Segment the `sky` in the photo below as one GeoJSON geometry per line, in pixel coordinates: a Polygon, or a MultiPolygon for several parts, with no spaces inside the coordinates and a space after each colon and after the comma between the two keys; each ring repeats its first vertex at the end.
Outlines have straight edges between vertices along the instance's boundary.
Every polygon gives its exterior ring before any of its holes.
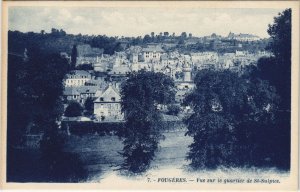
{"type": "Polygon", "coordinates": [[[99,7],[95,8],[91,7],[9,7],[8,22],[9,30],[16,30],[24,32],[32,31],[37,32],[44,30],[49,33],[52,28],[61,29],[65,30],[68,34],[80,34],[118,36],[126,36],[130,37],[143,36],[152,32],[158,33],[168,31],[171,35],[174,31],[177,36],[183,32],[191,33],[195,36],[205,36],[214,33],[224,36],[227,36],[229,32],[238,33],[245,33],[257,35],[262,38],[269,37],[267,33],[268,25],[273,23],[273,18],[283,11],[282,9],[229,9],[219,8],[215,9],[209,8],[177,8],[173,9],[159,8],[134,8],[130,7],[126,8],[99,7]]]}

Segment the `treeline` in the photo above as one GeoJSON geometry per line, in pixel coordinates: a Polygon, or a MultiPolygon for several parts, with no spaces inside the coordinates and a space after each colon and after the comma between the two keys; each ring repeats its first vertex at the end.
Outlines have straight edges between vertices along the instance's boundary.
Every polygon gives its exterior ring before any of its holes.
{"type": "Polygon", "coordinates": [[[103,48],[105,54],[112,54],[116,51],[121,51],[123,49],[118,41],[118,37],[108,37],[104,35],[93,36],[85,35],[77,34],[79,35],[67,34],[64,30],[52,29],[50,33],[46,33],[43,30],[39,33],[29,32],[25,33],[17,31],[8,31],[8,51],[11,53],[23,54],[25,48],[38,48],[42,51],[48,53],[56,53],[65,52],[71,54],[72,47],[75,45],[85,44],[89,44],[93,47],[99,48],[103,48]]]}

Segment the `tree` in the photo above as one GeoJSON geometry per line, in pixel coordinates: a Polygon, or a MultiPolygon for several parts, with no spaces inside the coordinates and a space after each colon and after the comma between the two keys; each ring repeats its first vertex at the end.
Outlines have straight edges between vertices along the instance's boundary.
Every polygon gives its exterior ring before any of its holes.
{"type": "Polygon", "coordinates": [[[77,117],[82,115],[83,109],[81,105],[77,102],[74,101],[70,103],[67,107],[65,111],[65,116],[68,117],[77,117]]]}
{"type": "Polygon", "coordinates": [[[187,39],[187,33],[186,32],[182,32],[181,34],[181,38],[185,39],[186,37],[187,39]]]}
{"type": "Polygon", "coordinates": [[[271,37],[271,41],[267,48],[273,52],[274,57],[266,58],[261,58],[258,62],[257,66],[257,70],[253,71],[252,76],[256,76],[261,79],[269,81],[270,85],[274,86],[280,98],[279,108],[276,114],[277,118],[275,118],[274,130],[272,136],[276,138],[276,142],[273,143],[273,148],[277,150],[274,153],[274,158],[276,158],[276,165],[282,168],[289,169],[290,165],[290,153],[291,145],[290,147],[291,135],[291,9],[287,9],[274,18],[274,23],[269,25],[268,33],[271,37]]]}
{"type": "Polygon", "coordinates": [[[150,43],[152,39],[151,38],[148,34],[146,35],[145,35],[143,39],[143,43],[150,43]]]}
{"type": "Polygon", "coordinates": [[[181,111],[180,106],[172,104],[173,105],[169,105],[168,107],[168,111],[167,114],[172,115],[179,115],[177,114],[181,111]]]}
{"type": "Polygon", "coordinates": [[[209,168],[214,169],[221,165],[226,166],[232,166],[236,165],[243,166],[250,161],[241,161],[241,159],[249,159],[253,154],[260,155],[251,161],[252,165],[258,159],[263,159],[265,156],[258,153],[256,148],[254,148],[253,140],[257,141],[254,145],[263,148],[263,141],[256,132],[262,133],[265,130],[269,130],[270,124],[274,117],[274,111],[276,108],[276,100],[277,96],[274,89],[264,81],[253,82],[239,76],[235,73],[228,71],[220,71],[202,70],[197,73],[195,79],[196,89],[186,97],[184,104],[193,107],[194,113],[185,120],[188,130],[186,134],[194,138],[194,142],[190,146],[190,151],[187,158],[191,161],[191,166],[195,168],[209,168]],[[265,125],[269,129],[263,129],[265,125]],[[244,152],[247,148],[247,153],[244,152]]]}
{"type": "MultiPolygon", "coordinates": [[[[8,60],[9,65],[8,72],[8,125],[7,129],[8,139],[7,157],[9,162],[16,162],[16,151],[14,150],[14,146],[22,146],[22,139],[24,134],[39,133],[43,133],[44,135],[42,142],[52,141],[53,138],[51,132],[57,132],[57,124],[63,112],[63,108],[61,98],[63,91],[63,80],[65,75],[69,69],[67,59],[61,58],[59,54],[52,54],[46,53],[34,47],[28,47],[28,58],[25,60],[21,57],[9,55],[8,60]]],[[[12,164],[8,164],[8,170],[7,174],[9,178],[13,173],[10,172],[12,166],[17,166],[12,164]]],[[[22,152],[24,156],[28,155],[24,150],[22,152]]],[[[32,167],[35,168],[36,164],[32,167]]]]}
{"type": "Polygon", "coordinates": [[[278,16],[274,18],[274,23],[271,25],[269,25],[268,33],[271,37],[271,41],[268,47],[268,49],[272,51],[275,57],[267,61],[266,60],[258,62],[258,66],[261,72],[261,78],[267,79],[265,76],[269,78],[270,83],[275,86],[278,92],[282,98],[281,105],[283,110],[290,110],[291,100],[291,9],[286,9],[286,10],[278,14],[278,16]],[[270,71],[266,71],[270,68],[273,69],[270,71]],[[267,70],[263,69],[266,68],[267,70]]]}
{"type": "Polygon", "coordinates": [[[122,168],[127,170],[132,173],[140,173],[147,170],[158,146],[160,135],[159,128],[161,116],[157,108],[157,104],[167,104],[173,101],[175,97],[174,84],[171,78],[161,73],[148,72],[144,71],[139,71],[138,73],[132,74],[129,78],[123,85],[121,90],[122,100],[121,107],[122,105],[122,111],[125,115],[126,124],[122,134],[125,138],[123,152],[124,161],[122,168]]]}
{"type": "Polygon", "coordinates": [[[84,70],[88,71],[89,70],[93,70],[93,68],[92,64],[83,64],[76,66],[76,69],[79,70],[84,70]]]}
{"type": "Polygon", "coordinates": [[[77,45],[73,45],[71,57],[71,68],[74,69],[75,69],[77,61],[78,53],[77,49],[77,45]]]}
{"type": "Polygon", "coordinates": [[[154,31],[153,33],[152,31],[151,34],[152,41],[154,41],[155,35],[154,31]]]}
{"type": "Polygon", "coordinates": [[[88,115],[92,115],[94,112],[94,102],[93,98],[90,97],[86,99],[84,106],[85,106],[86,114],[88,115]]]}

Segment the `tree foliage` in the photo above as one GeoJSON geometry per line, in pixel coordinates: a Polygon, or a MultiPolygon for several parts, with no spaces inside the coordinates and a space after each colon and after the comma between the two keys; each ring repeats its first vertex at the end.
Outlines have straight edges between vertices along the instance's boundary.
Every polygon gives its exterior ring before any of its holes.
{"type": "Polygon", "coordinates": [[[67,117],[77,117],[82,115],[83,109],[82,107],[78,102],[72,101],[67,107],[64,114],[67,117]]]}
{"type": "MultiPolygon", "coordinates": [[[[18,127],[19,136],[27,132],[33,131],[33,127],[37,131],[43,131],[43,126],[38,123],[44,119],[49,119],[49,121],[57,121],[63,112],[62,108],[61,97],[63,90],[63,85],[62,81],[66,73],[69,69],[67,60],[61,57],[57,54],[46,54],[34,48],[28,48],[28,57],[26,60],[20,57],[12,55],[9,55],[9,61],[8,77],[9,81],[8,96],[8,131],[9,137],[15,134],[14,131],[18,127]],[[15,118],[20,119],[17,122],[15,118]]],[[[13,137],[8,141],[16,144],[21,138],[17,137],[13,137]]]]}
{"type": "Polygon", "coordinates": [[[72,69],[75,69],[77,61],[78,54],[77,47],[76,45],[73,45],[71,56],[71,65],[72,69]]]}
{"type": "MultiPolygon", "coordinates": [[[[273,87],[269,86],[267,82],[261,80],[251,81],[241,77],[230,71],[223,71],[201,70],[195,77],[196,89],[185,98],[185,105],[192,106],[194,113],[185,120],[188,130],[186,134],[194,138],[194,142],[190,146],[190,151],[187,158],[191,161],[191,166],[195,168],[215,168],[221,165],[227,166],[240,165],[247,162],[239,161],[239,158],[249,159],[250,153],[256,153],[255,149],[251,148],[253,139],[257,139],[258,134],[254,134],[258,126],[262,132],[264,129],[263,125],[269,126],[274,117],[274,111],[276,108],[277,95],[273,87]],[[244,125],[251,125],[251,130],[246,131],[244,125]],[[250,148],[249,154],[243,151],[248,147],[250,148]],[[238,154],[242,150],[244,153],[238,154]]],[[[256,144],[260,145],[259,140],[256,144]]],[[[259,156],[258,159],[265,157],[259,156]]]]}
{"type": "Polygon", "coordinates": [[[290,153],[291,145],[290,147],[291,135],[291,13],[291,9],[287,9],[274,18],[274,23],[269,26],[268,32],[271,37],[271,42],[267,48],[273,52],[274,56],[269,58],[261,58],[258,62],[257,69],[252,72],[251,76],[253,76],[269,81],[270,84],[275,87],[277,92],[280,97],[279,109],[276,114],[276,119],[274,127],[275,129],[271,137],[276,138],[277,142],[273,143],[273,155],[276,160],[277,165],[283,168],[290,168],[290,153]]]}
{"type": "Polygon", "coordinates": [[[88,98],[87,98],[84,104],[84,105],[86,112],[87,115],[92,115],[94,112],[94,99],[90,97],[88,98]]]}
{"type": "Polygon", "coordinates": [[[124,143],[124,147],[122,155],[125,159],[124,163],[122,167],[127,170],[133,173],[140,173],[146,171],[150,164],[150,163],[154,156],[155,150],[157,149],[160,136],[159,128],[161,116],[157,108],[157,104],[167,104],[174,100],[175,96],[173,80],[161,73],[158,73],[142,71],[131,75],[122,87],[121,93],[122,97],[122,112],[125,114],[126,124],[123,134],[125,138],[124,143]]]}

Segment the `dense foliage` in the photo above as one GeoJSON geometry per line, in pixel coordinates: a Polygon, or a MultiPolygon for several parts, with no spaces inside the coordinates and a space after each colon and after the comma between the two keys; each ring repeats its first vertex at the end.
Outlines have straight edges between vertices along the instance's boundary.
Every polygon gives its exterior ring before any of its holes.
{"type": "MultiPolygon", "coordinates": [[[[194,143],[190,145],[191,150],[187,158],[191,160],[191,166],[198,168],[215,168],[220,165],[229,166],[239,165],[243,163],[247,164],[250,160],[248,154],[257,152],[250,146],[253,146],[253,140],[258,141],[254,144],[262,147],[257,138],[259,135],[255,131],[264,132],[264,125],[270,126],[274,117],[274,111],[276,108],[276,102],[277,96],[274,89],[265,81],[257,80],[252,82],[245,79],[230,71],[218,71],[202,70],[197,75],[195,79],[196,89],[186,97],[185,104],[193,107],[194,113],[189,117],[185,121],[188,127],[187,135],[194,137],[194,143]],[[247,148],[249,153],[243,153],[247,148]],[[240,161],[240,158],[243,158],[247,161],[240,161]],[[245,125],[250,126],[247,131],[245,125]]],[[[252,156],[254,160],[265,157],[256,156],[252,156]]]]}
{"type": "MultiPolygon", "coordinates": [[[[8,123],[7,132],[8,136],[7,155],[8,161],[16,162],[17,151],[13,148],[16,146],[25,146],[23,136],[26,134],[42,134],[43,136],[40,145],[40,151],[42,156],[38,164],[32,165],[32,169],[37,169],[41,171],[37,174],[40,175],[39,181],[73,182],[84,177],[84,172],[81,166],[81,162],[75,155],[63,152],[62,147],[64,140],[58,132],[58,122],[63,112],[62,97],[63,89],[63,78],[70,68],[67,60],[63,58],[58,54],[46,53],[32,47],[28,49],[27,55],[23,55],[8,54],[8,61],[9,65],[8,72],[8,123]]],[[[20,165],[31,164],[28,162],[18,162],[18,164],[9,164],[7,175],[11,178],[13,170],[20,165]]],[[[23,150],[21,156],[26,156],[31,155],[23,150]]]]}
{"type": "Polygon", "coordinates": [[[64,115],[67,117],[77,117],[82,115],[83,109],[83,107],[77,102],[74,101],[70,102],[65,111],[64,115]]]}
{"type": "Polygon", "coordinates": [[[79,35],[68,34],[62,30],[52,29],[51,33],[46,33],[43,31],[39,33],[30,32],[24,33],[17,31],[8,31],[8,38],[9,42],[8,51],[11,53],[23,53],[25,48],[34,47],[38,47],[45,52],[50,53],[56,53],[65,52],[72,56],[72,63],[76,62],[76,45],[87,44],[91,45],[93,47],[100,48],[104,49],[104,54],[114,54],[115,51],[119,51],[123,50],[120,44],[115,37],[108,37],[104,35],[92,36],[77,34],[79,35]]]}
{"type": "Polygon", "coordinates": [[[127,170],[132,173],[140,173],[146,171],[149,167],[150,163],[153,158],[158,145],[159,140],[161,136],[159,128],[161,119],[161,116],[157,108],[157,104],[167,104],[173,101],[175,96],[174,88],[174,84],[170,77],[166,76],[162,73],[158,73],[141,71],[142,72],[132,74],[122,87],[121,96],[122,94],[122,110],[125,115],[126,124],[123,132],[124,142],[124,148],[122,154],[125,159],[122,168],[127,170]]]}
{"type": "Polygon", "coordinates": [[[185,120],[188,130],[186,134],[193,137],[194,141],[190,146],[190,151],[187,158],[191,161],[191,166],[195,168],[215,168],[221,165],[226,166],[275,166],[279,168],[289,169],[290,165],[290,130],[291,72],[291,10],[288,9],[274,18],[274,24],[270,25],[268,32],[271,37],[271,42],[268,48],[274,53],[273,57],[259,59],[257,67],[251,65],[241,77],[231,71],[216,71],[202,70],[196,76],[195,81],[196,87],[194,91],[186,97],[185,104],[192,106],[194,113],[185,120]]]}

